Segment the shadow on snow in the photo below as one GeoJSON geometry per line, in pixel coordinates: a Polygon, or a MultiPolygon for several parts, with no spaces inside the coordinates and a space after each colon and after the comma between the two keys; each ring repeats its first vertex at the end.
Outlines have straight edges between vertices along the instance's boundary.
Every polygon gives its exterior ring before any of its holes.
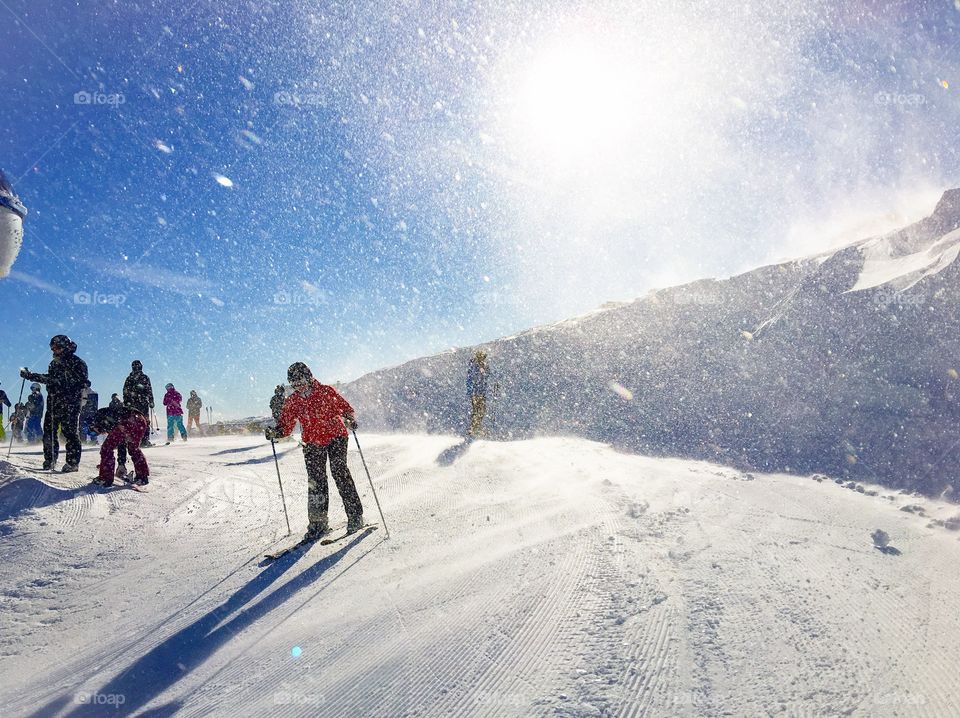
{"type": "MultiPolygon", "coordinates": [[[[325,557],[252,605],[248,605],[288,571],[298,561],[305,556],[305,552],[288,554],[274,562],[234,593],[228,600],[157,645],[97,690],[98,695],[124,696],[123,704],[116,706],[77,705],[66,716],[130,715],[164,692],[201,665],[223,645],[314,582],[341,561],[348,552],[371,532],[362,533],[334,553],[325,557]],[[227,617],[238,611],[236,615],[224,624],[227,617]]],[[[61,694],[31,714],[31,718],[39,718],[49,716],[73,703],[72,697],[61,694]]],[[[180,707],[178,701],[153,709],[144,715],[167,716],[180,707]]],[[[379,542],[343,569],[340,576],[376,548],[379,542]]]]}

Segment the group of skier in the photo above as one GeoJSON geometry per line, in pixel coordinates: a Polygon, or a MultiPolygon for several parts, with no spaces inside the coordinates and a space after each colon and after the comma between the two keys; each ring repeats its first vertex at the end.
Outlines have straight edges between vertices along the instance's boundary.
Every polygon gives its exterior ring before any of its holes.
{"type": "MultiPolygon", "coordinates": [[[[3,406],[11,407],[11,429],[16,439],[30,442],[40,439],[43,444],[43,470],[55,470],[60,452],[59,435],[63,435],[66,446],[65,462],[60,471],[65,474],[79,471],[83,440],[96,444],[98,435],[106,434],[100,453],[99,473],[94,482],[104,486],[112,485],[115,477],[136,485],[149,483],[149,467],[140,448],[153,445],[149,442],[149,417],[154,405],[152,384],[139,360],[132,361],[130,374],[124,382],[122,399],[114,393],[107,407],[99,408],[99,398],[89,382],[87,365],[76,353],[77,345],[65,335],[57,335],[50,340],[50,349],[53,356],[46,373],[37,373],[25,368],[19,373],[24,380],[31,382],[28,400],[12,407],[6,393],[0,388],[0,412],[3,406]],[[126,466],[128,452],[133,461],[135,474],[129,475],[126,466]],[[46,385],[47,397],[45,403],[40,385],[46,385]],[[114,450],[118,457],[114,463],[114,450]]],[[[166,409],[168,442],[173,441],[176,428],[185,442],[189,436],[183,422],[182,396],[172,383],[167,383],[163,402],[166,409]]],[[[202,401],[194,390],[187,402],[190,422],[199,430],[202,401]]],[[[0,437],[4,431],[0,421],[0,437]]]]}
{"type": "MultiPolygon", "coordinates": [[[[45,470],[54,470],[59,452],[59,433],[66,439],[66,461],[61,472],[78,472],[82,452],[81,435],[88,439],[107,434],[100,448],[99,474],[93,483],[110,487],[116,477],[138,486],[149,483],[149,467],[142,449],[149,444],[150,413],[154,408],[153,387],[139,360],[135,360],[124,383],[122,400],[114,393],[107,408],[98,408],[98,394],[92,390],[85,362],[76,355],[77,345],[65,335],[57,335],[49,342],[53,358],[45,375],[22,369],[21,376],[32,383],[26,411],[21,416],[19,403],[14,415],[26,417],[26,433],[30,435],[30,420],[44,411],[40,384],[47,386],[47,403],[42,430],[45,470]],[[134,465],[134,475],[130,477],[125,466],[128,452],[134,465]]],[[[308,527],[303,541],[314,541],[329,533],[329,491],[326,470],[327,464],[346,511],[348,535],[364,528],[363,506],[347,463],[349,431],[357,429],[354,408],[332,387],[318,382],[307,365],[298,361],[288,368],[289,397],[283,384],[277,386],[269,404],[275,423],[264,432],[270,442],[290,435],[299,422],[307,478],[308,527]]],[[[486,353],[478,350],[468,366],[467,387],[471,411],[468,440],[482,436],[490,372],[486,353]]],[[[189,435],[183,423],[182,395],[168,382],[163,400],[166,409],[168,442],[174,440],[176,430],[185,442],[189,435]]],[[[198,426],[202,401],[194,390],[187,401],[188,424],[198,426]]],[[[0,389],[0,406],[10,406],[9,397],[0,389]]]]}
{"type": "MultiPolygon", "coordinates": [[[[42,423],[45,401],[39,384],[33,382],[30,387],[30,393],[25,402],[18,402],[10,410],[10,426],[14,440],[32,443],[42,440],[42,423]]],[[[5,402],[1,400],[6,398],[6,394],[0,389],[0,403],[10,407],[9,399],[5,402]]],[[[0,427],[0,440],[4,439],[5,432],[0,427]]]]}

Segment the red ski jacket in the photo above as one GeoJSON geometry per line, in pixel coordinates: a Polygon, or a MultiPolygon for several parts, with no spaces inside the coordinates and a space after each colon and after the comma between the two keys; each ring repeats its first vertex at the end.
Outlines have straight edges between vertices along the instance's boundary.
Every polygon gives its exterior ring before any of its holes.
{"type": "Polygon", "coordinates": [[[302,441],[309,444],[326,445],[335,438],[349,436],[348,432],[342,418],[344,414],[354,414],[353,407],[332,387],[314,380],[306,392],[296,391],[286,399],[281,413],[279,425],[280,433],[284,436],[290,435],[299,420],[302,431],[302,441]]]}

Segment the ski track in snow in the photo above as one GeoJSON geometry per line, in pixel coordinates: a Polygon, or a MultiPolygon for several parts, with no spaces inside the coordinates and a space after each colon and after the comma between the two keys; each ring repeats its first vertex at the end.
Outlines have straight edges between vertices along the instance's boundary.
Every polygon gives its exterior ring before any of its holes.
{"type": "MultiPolygon", "coordinates": [[[[0,704],[9,716],[165,715],[394,716],[555,716],[952,715],[959,692],[958,536],[927,521],[954,515],[957,507],[922,499],[928,517],[900,511],[914,496],[872,497],[802,477],[751,475],[705,463],[631,456],[590,441],[562,438],[460,446],[452,436],[363,436],[364,449],[393,537],[380,530],[262,564],[262,552],[292,542],[306,524],[305,472],[298,446],[284,441],[277,446],[294,537],[287,537],[270,447],[255,437],[205,439],[150,449],[151,492],[86,490],[79,476],[38,473],[39,456],[25,452],[0,465],[1,610],[7,618],[0,628],[0,704]],[[883,527],[902,554],[894,557],[873,549],[869,534],[883,527]],[[120,710],[78,702],[77,695],[124,696],[120,710]]],[[[380,521],[355,446],[349,460],[369,521],[380,521]]],[[[331,522],[346,521],[335,488],[331,497],[331,522]]]]}

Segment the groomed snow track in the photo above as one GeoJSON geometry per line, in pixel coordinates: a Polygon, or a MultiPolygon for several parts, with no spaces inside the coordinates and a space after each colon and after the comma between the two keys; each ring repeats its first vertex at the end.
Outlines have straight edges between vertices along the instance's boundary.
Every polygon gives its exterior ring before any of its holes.
{"type": "MultiPolygon", "coordinates": [[[[150,493],[83,489],[84,477],[39,473],[36,451],[21,450],[0,467],[0,611],[0,702],[5,716],[668,716],[777,715],[952,716],[960,691],[959,537],[941,524],[957,507],[880,490],[876,497],[805,477],[750,475],[708,464],[630,456],[593,442],[564,438],[462,445],[453,437],[361,436],[393,538],[380,531],[264,564],[261,555],[287,539],[270,447],[255,437],[204,439],[148,450],[154,476],[150,493]],[[900,555],[874,549],[869,534],[883,528],[900,555]],[[924,514],[900,508],[923,504],[924,514]]],[[[305,475],[296,443],[278,444],[293,530],[305,525],[305,475]]],[[[353,472],[370,520],[379,520],[359,458],[351,451],[353,472]]],[[[332,521],[345,520],[334,491],[332,521]]]]}

